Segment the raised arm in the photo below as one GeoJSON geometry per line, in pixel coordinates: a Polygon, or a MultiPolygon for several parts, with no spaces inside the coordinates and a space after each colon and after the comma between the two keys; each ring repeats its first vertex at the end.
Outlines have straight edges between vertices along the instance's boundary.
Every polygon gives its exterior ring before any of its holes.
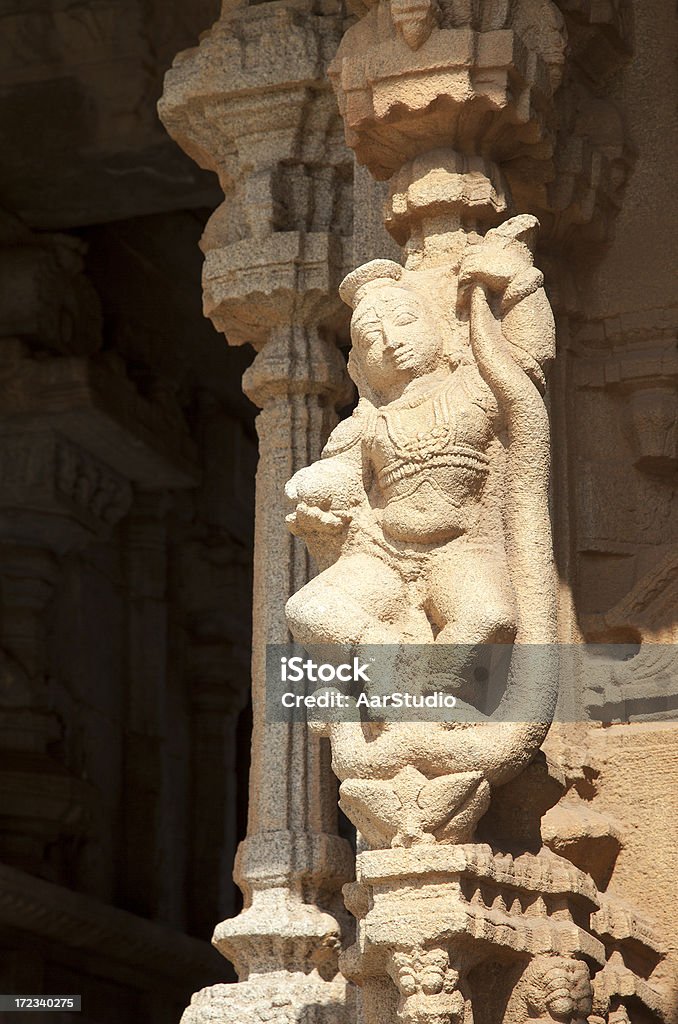
{"type": "Polygon", "coordinates": [[[552,312],[543,289],[541,276],[532,265],[531,247],[538,225],[534,217],[522,216],[507,222],[472,249],[461,270],[460,283],[470,300],[470,342],[478,369],[501,406],[508,436],[503,500],[505,540],[509,572],[518,603],[518,628],[510,681],[497,717],[532,723],[533,731],[545,733],[553,714],[557,693],[557,659],[556,584],[548,500],[550,461],[550,436],[548,415],[543,398],[545,362],[553,355],[555,333],[552,312]],[[542,645],[543,658],[536,659],[520,645],[542,645]]]}

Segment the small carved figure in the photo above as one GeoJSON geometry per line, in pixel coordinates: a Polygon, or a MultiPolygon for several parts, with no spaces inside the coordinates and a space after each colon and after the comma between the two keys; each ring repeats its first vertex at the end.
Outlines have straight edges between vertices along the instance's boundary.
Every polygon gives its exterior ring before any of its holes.
{"type": "Polygon", "coordinates": [[[593,996],[589,969],[583,961],[561,956],[542,956],[532,961],[526,973],[527,989],[527,1007],[529,1014],[529,1019],[537,1021],[541,1024],[586,1024],[592,1011],[593,996]]]}
{"type": "Polygon", "coordinates": [[[406,952],[399,950],[390,955],[389,973],[395,984],[399,995],[398,1020],[406,1024],[461,1024],[470,1010],[470,1002],[464,993],[465,985],[460,982],[460,973],[451,966],[447,949],[439,947],[430,949],[416,949],[406,952]]]}
{"type": "Polygon", "coordinates": [[[429,37],[434,27],[440,21],[440,12],[436,0],[391,0],[391,17],[396,30],[402,37],[408,47],[413,50],[418,50],[429,37]]]}

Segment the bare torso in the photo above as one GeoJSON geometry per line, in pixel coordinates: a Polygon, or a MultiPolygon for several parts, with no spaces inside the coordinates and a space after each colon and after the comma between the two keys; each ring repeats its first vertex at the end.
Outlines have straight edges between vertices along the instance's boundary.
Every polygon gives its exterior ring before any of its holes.
{"type": "Polygon", "coordinates": [[[460,370],[416,396],[398,400],[378,410],[374,434],[365,453],[374,471],[376,485],[373,495],[384,534],[393,540],[421,544],[432,544],[453,539],[465,533],[474,517],[491,466],[487,451],[494,436],[487,392],[476,373],[460,370]]]}

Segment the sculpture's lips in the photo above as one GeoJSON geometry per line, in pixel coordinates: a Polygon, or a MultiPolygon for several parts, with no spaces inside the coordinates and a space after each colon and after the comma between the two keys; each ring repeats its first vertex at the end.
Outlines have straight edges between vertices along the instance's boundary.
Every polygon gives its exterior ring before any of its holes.
{"type": "Polygon", "coordinates": [[[394,351],[392,357],[395,364],[398,369],[409,369],[412,367],[413,359],[413,354],[408,350],[403,349],[403,350],[394,351]]]}

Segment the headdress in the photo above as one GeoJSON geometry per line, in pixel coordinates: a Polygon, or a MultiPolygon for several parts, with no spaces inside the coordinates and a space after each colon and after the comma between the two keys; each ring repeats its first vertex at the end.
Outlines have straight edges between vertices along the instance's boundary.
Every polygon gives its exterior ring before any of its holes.
{"type": "Polygon", "coordinates": [[[365,286],[379,284],[386,286],[400,281],[404,273],[404,267],[388,259],[377,259],[364,264],[348,274],[344,279],[339,287],[339,293],[342,300],[348,305],[355,309],[363,297],[365,286]]]}

